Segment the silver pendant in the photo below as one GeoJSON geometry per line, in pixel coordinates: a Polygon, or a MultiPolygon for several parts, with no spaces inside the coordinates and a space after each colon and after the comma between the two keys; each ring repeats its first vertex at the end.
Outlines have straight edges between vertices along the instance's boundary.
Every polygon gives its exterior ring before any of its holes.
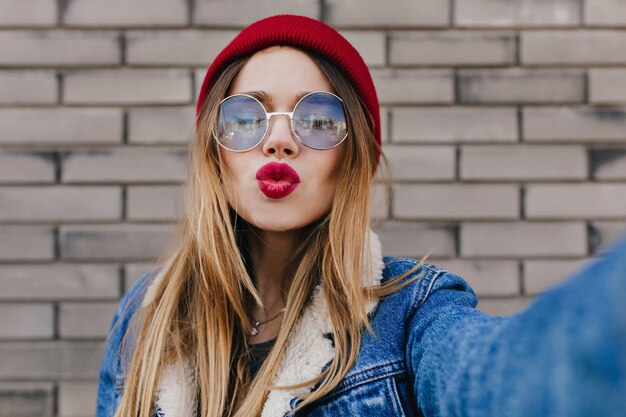
{"type": "Polygon", "coordinates": [[[258,327],[260,323],[259,321],[256,321],[251,330],[250,333],[254,336],[258,334],[258,327]]]}

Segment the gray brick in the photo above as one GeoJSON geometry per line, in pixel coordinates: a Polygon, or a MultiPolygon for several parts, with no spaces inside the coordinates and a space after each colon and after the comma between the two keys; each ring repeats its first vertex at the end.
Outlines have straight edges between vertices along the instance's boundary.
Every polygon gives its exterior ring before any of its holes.
{"type": "Polygon", "coordinates": [[[392,131],[391,140],[396,143],[409,142],[517,142],[517,117],[515,108],[483,107],[479,108],[465,107],[421,107],[419,108],[393,108],[391,114],[392,131]]]}
{"type": "MultiPolygon", "coordinates": [[[[194,102],[193,100],[194,108],[197,104],[197,101],[202,84],[207,71],[207,68],[202,67],[204,68],[197,69],[193,72],[194,80],[194,102]]],[[[195,110],[194,110],[194,114],[195,114],[195,110]]]]}
{"type": "Polygon", "coordinates": [[[62,21],[65,26],[105,26],[116,27],[139,26],[186,26],[188,22],[188,2],[184,0],[135,0],[131,1],[119,0],[111,0],[104,2],[97,0],[71,0],[64,3],[62,11],[62,21]]]}
{"type": "Polygon", "coordinates": [[[53,307],[51,304],[15,303],[4,303],[0,305],[0,339],[4,340],[19,339],[47,339],[52,338],[54,334],[53,327],[53,307]]]}
{"type": "Polygon", "coordinates": [[[238,31],[214,30],[210,31],[190,30],[182,31],[130,31],[126,33],[126,62],[135,65],[207,65],[214,60],[217,55],[236,35],[238,31]]]}
{"type": "Polygon", "coordinates": [[[178,218],[183,215],[184,190],[184,186],[132,186],[128,187],[127,198],[127,216],[129,220],[173,220],[178,218]]]}
{"type": "Polygon", "coordinates": [[[75,144],[122,143],[122,111],[117,109],[81,108],[14,109],[0,109],[0,144],[75,144]],[[28,129],[23,128],[28,125],[28,129]]]}
{"type": "Polygon", "coordinates": [[[563,146],[497,145],[465,145],[461,147],[460,164],[460,175],[462,179],[475,180],[554,180],[585,179],[587,175],[587,159],[585,149],[579,146],[563,146]]]}
{"type": "Polygon", "coordinates": [[[390,33],[390,63],[396,65],[499,65],[514,64],[516,60],[516,43],[514,34],[510,32],[478,32],[456,31],[416,32],[399,31],[390,33]]]}
{"type": "Polygon", "coordinates": [[[54,264],[24,265],[0,265],[0,300],[60,301],[65,300],[117,300],[120,295],[120,288],[119,269],[118,265],[94,264],[66,264],[56,263],[54,264]]]}
{"type": "Polygon", "coordinates": [[[204,0],[202,1],[195,1],[193,24],[196,25],[216,27],[225,26],[245,26],[259,19],[276,14],[295,14],[308,16],[317,19],[321,19],[321,0],[241,0],[235,3],[227,0],[204,0]]]}
{"type": "Polygon", "coordinates": [[[5,417],[43,417],[52,416],[54,412],[55,392],[53,382],[27,382],[7,381],[5,382],[0,382],[0,416],[5,417]]]}
{"type": "Polygon", "coordinates": [[[4,27],[27,26],[51,26],[56,24],[57,18],[57,2],[54,0],[30,0],[26,2],[23,0],[0,0],[0,26],[4,27]]]}
{"type": "Polygon", "coordinates": [[[450,146],[397,146],[389,145],[384,148],[384,152],[391,161],[393,179],[398,180],[453,180],[455,176],[456,156],[454,147],[450,146]]]}
{"type": "Polygon", "coordinates": [[[19,71],[0,71],[0,90],[2,93],[0,96],[0,104],[18,105],[33,104],[54,104],[57,100],[57,84],[55,72],[49,71],[34,71],[23,70],[19,71]]]}
{"type": "Polygon", "coordinates": [[[325,4],[326,10],[326,22],[333,26],[350,27],[444,27],[449,24],[450,6],[450,0],[391,0],[384,2],[373,0],[327,0],[325,4]]]}
{"type": "Polygon", "coordinates": [[[194,135],[196,114],[195,107],[185,106],[177,106],[175,107],[158,107],[132,108],[128,110],[129,118],[129,130],[128,134],[130,143],[145,144],[156,144],[169,143],[188,144],[192,139],[194,135]]]}
{"type": "Polygon", "coordinates": [[[603,64],[626,64],[626,32],[621,31],[599,30],[595,31],[583,30],[571,30],[569,31],[535,31],[523,32],[520,39],[521,47],[521,61],[525,64],[578,64],[582,65],[603,64]]]}
{"type": "Polygon", "coordinates": [[[622,103],[626,102],[626,69],[620,68],[596,68],[589,70],[589,100],[593,103],[622,103]]]}
{"type": "Polygon", "coordinates": [[[386,48],[386,36],[384,32],[380,31],[366,31],[344,30],[340,32],[357,50],[368,66],[383,66],[386,62],[385,56],[386,48]]]}
{"type": "Polygon", "coordinates": [[[381,143],[384,144],[389,143],[389,113],[390,113],[389,109],[385,107],[381,107],[379,111],[380,111],[381,136],[381,143]]]}
{"type": "Polygon", "coordinates": [[[15,183],[38,182],[44,182],[49,183],[55,181],[55,175],[56,165],[54,153],[47,151],[11,149],[0,150],[0,183],[5,182],[15,183]]]}
{"type": "Polygon", "coordinates": [[[455,255],[455,238],[456,230],[455,226],[448,224],[420,223],[410,222],[385,221],[373,226],[373,230],[379,235],[385,255],[401,257],[412,257],[418,260],[432,250],[431,256],[436,257],[451,257],[455,255]]]}
{"type": "Polygon", "coordinates": [[[42,342],[0,342],[0,355],[3,359],[0,363],[0,374],[3,378],[24,379],[51,379],[96,378],[102,352],[102,342],[84,341],[79,342],[55,341],[46,341],[42,342]]]}
{"type": "Polygon", "coordinates": [[[59,416],[64,417],[79,417],[92,416],[96,406],[98,387],[97,381],[92,382],[88,381],[68,381],[59,383],[59,416]]]}
{"type": "Polygon", "coordinates": [[[56,221],[105,220],[113,220],[120,219],[122,214],[122,202],[121,191],[119,187],[97,187],[32,186],[28,187],[0,187],[0,200],[5,202],[0,208],[0,221],[35,221],[39,220],[56,221]]]}
{"type": "Polygon", "coordinates": [[[144,104],[148,103],[179,104],[188,103],[192,100],[191,95],[192,90],[190,73],[186,70],[170,69],[117,69],[113,70],[102,70],[76,71],[66,72],[64,84],[64,99],[65,103],[80,104],[144,104]]]}
{"type": "Polygon", "coordinates": [[[116,33],[99,31],[73,31],[61,30],[35,31],[0,31],[0,65],[5,66],[40,66],[56,65],[60,66],[77,65],[82,66],[116,64],[120,63],[120,54],[118,37],[116,33]]]}
{"type": "Polygon", "coordinates": [[[564,107],[531,107],[523,109],[523,129],[526,141],[565,141],[588,142],[616,142],[623,143],[626,139],[626,107],[590,107],[582,106],[564,107]]]}
{"type": "Polygon", "coordinates": [[[100,225],[63,225],[60,229],[60,246],[62,258],[70,260],[138,260],[149,261],[160,255],[174,232],[174,225],[164,224],[104,224],[100,225]]]}
{"type": "Polygon", "coordinates": [[[518,265],[516,261],[498,260],[475,260],[453,259],[449,260],[436,261],[436,264],[452,273],[460,276],[468,282],[479,297],[508,296],[518,295],[520,292],[520,282],[518,265]]]}
{"type": "Polygon", "coordinates": [[[370,202],[370,218],[374,220],[380,220],[385,219],[389,217],[389,208],[388,210],[389,202],[389,193],[386,186],[382,184],[376,184],[371,187],[370,202]]]}
{"type": "Polygon", "coordinates": [[[456,26],[473,27],[522,27],[545,26],[572,26],[580,23],[580,0],[509,0],[505,1],[499,0],[456,0],[456,6],[454,10],[454,22],[456,26]]]}
{"type": "Polygon", "coordinates": [[[601,180],[626,179],[626,148],[601,148],[597,149],[592,149],[590,153],[591,175],[592,179],[601,180]]]}
{"type": "Polygon", "coordinates": [[[536,184],[527,186],[526,197],[526,214],[528,218],[547,219],[567,219],[626,218],[626,184],[582,183],[584,184],[536,184]]]}
{"type": "Polygon", "coordinates": [[[159,267],[154,263],[150,263],[142,262],[140,263],[127,263],[125,266],[125,285],[124,290],[125,292],[131,289],[132,287],[145,273],[156,270],[159,267]]]}
{"type": "Polygon", "coordinates": [[[524,261],[524,288],[526,293],[533,295],[541,293],[566,280],[572,273],[583,265],[585,259],[580,260],[534,260],[524,261]]]}
{"type": "Polygon", "coordinates": [[[520,312],[530,305],[532,298],[522,298],[518,297],[516,298],[485,299],[480,299],[476,308],[490,315],[501,316],[510,316],[520,312]]]}
{"type": "Polygon", "coordinates": [[[64,151],[62,180],[69,183],[92,182],[118,182],[133,183],[165,181],[170,182],[182,182],[186,177],[187,150],[179,147],[166,148],[162,147],[157,148],[135,147],[122,147],[120,148],[107,148],[64,151]]]}
{"type": "Polygon", "coordinates": [[[399,184],[394,187],[393,197],[393,215],[399,218],[420,219],[454,220],[465,219],[516,219],[519,215],[519,193],[517,185],[501,185],[451,184],[433,185],[429,184],[419,185],[399,184]]]}
{"type": "Polygon", "coordinates": [[[461,228],[461,255],[474,257],[535,257],[542,258],[560,256],[579,257],[587,255],[587,232],[585,223],[581,222],[494,222],[492,223],[464,223],[461,228]]]}
{"type": "Polygon", "coordinates": [[[91,338],[106,338],[111,322],[111,320],[118,305],[117,301],[110,303],[61,303],[59,311],[59,332],[62,339],[91,338]]]}
{"type": "Polygon", "coordinates": [[[612,245],[617,239],[625,237],[626,231],[626,221],[592,221],[592,227],[594,231],[594,237],[593,246],[594,253],[600,253],[612,245]]]}
{"type": "Polygon", "coordinates": [[[408,104],[415,103],[451,103],[454,99],[453,73],[448,70],[411,70],[379,69],[371,72],[380,103],[408,104]]]}
{"type": "Polygon", "coordinates": [[[49,226],[31,225],[0,225],[0,260],[9,260],[14,261],[21,260],[28,261],[41,260],[50,260],[54,258],[53,227],[49,226]]]}
{"type": "Polygon", "coordinates": [[[509,69],[487,70],[462,70],[459,74],[459,101],[466,103],[538,103],[583,102],[585,98],[585,75],[583,71],[577,70],[531,69],[511,68],[509,69]]]}
{"type": "Polygon", "coordinates": [[[584,2],[584,17],[586,25],[601,26],[603,25],[610,26],[626,25],[626,3],[622,0],[588,0],[584,2]]]}

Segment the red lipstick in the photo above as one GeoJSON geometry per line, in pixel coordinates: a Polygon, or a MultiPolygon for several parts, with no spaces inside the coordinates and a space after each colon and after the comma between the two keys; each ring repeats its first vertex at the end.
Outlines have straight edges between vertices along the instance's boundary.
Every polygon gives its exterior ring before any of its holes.
{"type": "Polygon", "coordinates": [[[263,193],[266,196],[273,199],[279,199],[287,196],[298,186],[300,179],[296,171],[287,164],[283,163],[272,162],[263,166],[257,171],[256,176],[259,188],[263,193]]]}

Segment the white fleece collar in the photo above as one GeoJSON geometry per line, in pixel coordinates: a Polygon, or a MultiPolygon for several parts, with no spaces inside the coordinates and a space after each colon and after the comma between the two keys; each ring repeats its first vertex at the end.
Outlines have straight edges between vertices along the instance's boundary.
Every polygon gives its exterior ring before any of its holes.
{"type": "MultiPolygon", "coordinates": [[[[314,290],[311,303],[304,311],[296,324],[288,342],[273,382],[274,385],[287,385],[299,383],[319,375],[325,365],[333,359],[334,349],[331,340],[323,336],[333,330],[323,290],[323,286],[319,283],[314,290]]],[[[187,360],[182,364],[173,364],[166,368],[161,376],[156,399],[157,413],[158,417],[196,417],[195,378],[193,368],[187,360]]],[[[269,393],[262,412],[262,417],[282,417],[291,410],[290,402],[293,398],[311,391],[313,385],[303,388],[290,391],[274,390],[269,393]]],[[[381,282],[384,265],[380,241],[377,235],[370,228],[369,233],[369,245],[371,257],[371,264],[362,278],[363,286],[377,285],[381,282]]],[[[152,303],[159,275],[148,288],[143,304],[152,303]]],[[[375,299],[366,304],[366,309],[369,314],[378,303],[375,299]]]]}

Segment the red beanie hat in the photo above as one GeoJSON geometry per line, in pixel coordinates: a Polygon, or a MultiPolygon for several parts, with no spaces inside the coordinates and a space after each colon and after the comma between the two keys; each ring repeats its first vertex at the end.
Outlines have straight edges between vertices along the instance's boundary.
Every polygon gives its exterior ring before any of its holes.
{"type": "Polygon", "coordinates": [[[303,16],[286,14],[268,17],[251,24],[242,30],[221,52],[215,59],[206,72],[199,94],[197,105],[197,117],[209,90],[221,73],[229,64],[238,59],[274,45],[291,45],[316,52],[335,64],[345,75],[365,104],[374,121],[374,132],[376,141],[381,144],[379,105],[374,85],[368,67],[356,49],[341,35],[333,28],[320,21],[303,16]]]}

